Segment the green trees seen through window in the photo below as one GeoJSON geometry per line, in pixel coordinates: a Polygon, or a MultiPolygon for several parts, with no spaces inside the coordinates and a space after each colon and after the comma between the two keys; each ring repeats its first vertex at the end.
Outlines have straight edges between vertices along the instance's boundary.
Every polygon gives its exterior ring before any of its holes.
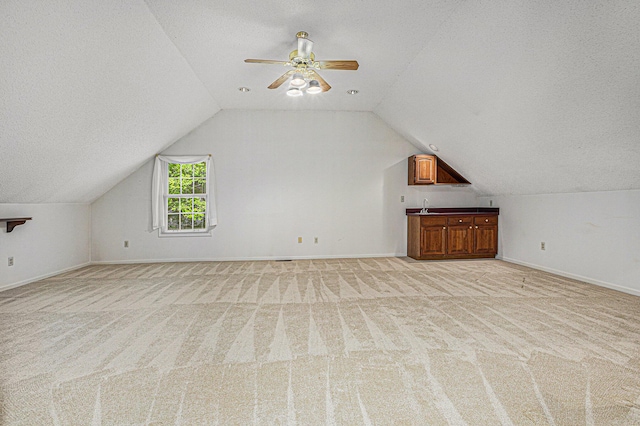
{"type": "Polygon", "coordinates": [[[168,224],[168,231],[174,231],[201,230],[206,228],[206,224],[205,220],[206,214],[206,166],[205,162],[194,164],[178,164],[172,163],[168,165],[169,169],[169,196],[167,200],[168,224]]]}

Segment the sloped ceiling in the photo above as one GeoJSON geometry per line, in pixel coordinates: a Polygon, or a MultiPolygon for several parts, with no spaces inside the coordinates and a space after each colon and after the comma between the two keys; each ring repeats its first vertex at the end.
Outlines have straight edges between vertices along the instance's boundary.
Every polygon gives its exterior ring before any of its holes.
{"type": "Polygon", "coordinates": [[[0,1],[0,202],[91,202],[154,155],[221,109],[300,109],[373,111],[425,153],[430,143],[440,147],[439,155],[466,177],[481,194],[519,194],[640,188],[640,29],[640,3],[634,0],[602,1],[485,1],[457,0],[339,1],[158,0],[104,1],[57,0],[47,1],[0,1]],[[295,47],[295,33],[301,30],[309,32],[317,59],[357,59],[359,71],[326,71],[321,73],[334,89],[320,95],[292,99],[285,96],[286,84],[276,91],[265,88],[286,70],[281,66],[244,64],[245,57],[284,60],[295,47]],[[359,89],[359,95],[347,96],[347,89],[359,89]],[[238,92],[239,85],[251,88],[249,93],[238,92]]]}
{"type": "Polygon", "coordinates": [[[100,1],[66,0],[40,1],[2,0],[0,7],[0,203],[75,202],[90,202],[135,170],[146,160],[217,112],[220,108],[142,1],[100,1]]]}
{"type": "Polygon", "coordinates": [[[374,111],[419,148],[429,152],[428,144],[434,144],[440,148],[439,155],[471,181],[480,194],[525,194],[630,189],[640,189],[640,12],[640,1],[589,1],[503,2],[466,2],[439,30],[398,79],[374,111]]]}

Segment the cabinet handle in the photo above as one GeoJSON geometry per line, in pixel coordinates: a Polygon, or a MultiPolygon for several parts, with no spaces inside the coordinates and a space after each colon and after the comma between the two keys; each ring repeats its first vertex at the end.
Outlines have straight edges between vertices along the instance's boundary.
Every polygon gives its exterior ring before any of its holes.
{"type": "Polygon", "coordinates": [[[476,229],[478,229],[478,226],[475,226],[476,229]]]}
{"type": "Polygon", "coordinates": [[[472,226],[470,226],[469,229],[472,229],[472,226]]]}
{"type": "Polygon", "coordinates": [[[462,223],[463,220],[461,219],[460,218],[459,223],[462,223]]]}
{"type": "Polygon", "coordinates": [[[443,230],[447,229],[445,228],[447,227],[443,227],[443,230]]]}
{"type": "Polygon", "coordinates": [[[485,218],[485,222],[488,222],[490,220],[486,219],[485,218]]]}

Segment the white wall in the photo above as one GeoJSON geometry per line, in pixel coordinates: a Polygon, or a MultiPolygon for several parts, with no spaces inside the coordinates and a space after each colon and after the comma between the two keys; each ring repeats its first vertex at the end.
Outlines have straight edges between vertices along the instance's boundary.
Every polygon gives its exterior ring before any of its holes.
{"type": "Polygon", "coordinates": [[[21,217],[33,217],[26,224],[15,227],[11,233],[6,233],[6,223],[0,223],[0,290],[34,281],[71,269],[88,264],[90,260],[90,205],[86,204],[0,204],[0,218],[21,217]],[[14,257],[14,266],[8,267],[8,257],[14,257]]]}
{"type": "Polygon", "coordinates": [[[92,204],[92,262],[187,260],[299,258],[399,255],[406,254],[406,223],[405,208],[417,206],[426,195],[434,206],[476,204],[476,196],[469,188],[429,189],[407,186],[407,157],[419,151],[370,112],[268,111],[223,110],[164,152],[172,155],[212,154],[214,160],[219,224],[213,231],[213,237],[188,237],[162,238],[150,230],[150,192],[152,165],[151,161],[92,204]],[[130,247],[125,250],[123,240],[130,241],[130,247]],[[313,244],[313,237],[319,237],[319,244],[313,244]],[[406,195],[405,203],[400,202],[400,195],[406,195]],[[303,244],[296,243],[299,236],[303,237],[303,244]]]}
{"type": "Polygon", "coordinates": [[[500,209],[499,233],[500,247],[499,256],[505,260],[579,279],[588,282],[640,295],[640,190],[537,195],[481,197],[481,203],[487,207],[491,199],[500,209]],[[540,242],[546,242],[546,251],[540,249],[540,242]]]}

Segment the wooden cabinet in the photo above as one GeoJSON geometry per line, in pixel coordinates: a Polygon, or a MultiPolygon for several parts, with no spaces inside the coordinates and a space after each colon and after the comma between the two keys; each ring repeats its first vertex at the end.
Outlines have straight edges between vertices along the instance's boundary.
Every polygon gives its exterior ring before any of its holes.
{"type": "Polygon", "coordinates": [[[420,230],[420,253],[427,255],[444,255],[446,252],[447,241],[446,240],[446,222],[445,218],[435,217],[421,217],[420,230]]]}
{"type": "Polygon", "coordinates": [[[482,254],[486,254],[494,256],[497,252],[498,238],[498,220],[497,216],[486,216],[488,217],[479,216],[474,218],[474,253],[482,254]]]}
{"type": "Polygon", "coordinates": [[[434,155],[428,155],[414,155],[408,158],[408,185],[452,184],[470,184],[468,181],[446,163],[434,155]]]}
{"type": "Polygon", "coordinates": [[[447,223],[448,227],[447,232],[447,244],[446,255],[465,255],[472,254],[474,245],[472,219],[472,217],[464,216],[466,217],[451,217],[447,218],[447,223]]]}
{"type": "Polygon", "coordinates": [[[418,260],[433,259],[492,258],[497,254],[498,219],[497,215],[432,215],[409,215],[408,220],[408,256],[418,260]]]}
{"type": "Polygon", "coordinates": [[[409,185],[430,184],[434,184],[436,177],[436,161],[435,156],[425,155],[418,156],[413,156],[413,160],[410,159],[409,164],[410,171],[409,174],[409,185]]]}

